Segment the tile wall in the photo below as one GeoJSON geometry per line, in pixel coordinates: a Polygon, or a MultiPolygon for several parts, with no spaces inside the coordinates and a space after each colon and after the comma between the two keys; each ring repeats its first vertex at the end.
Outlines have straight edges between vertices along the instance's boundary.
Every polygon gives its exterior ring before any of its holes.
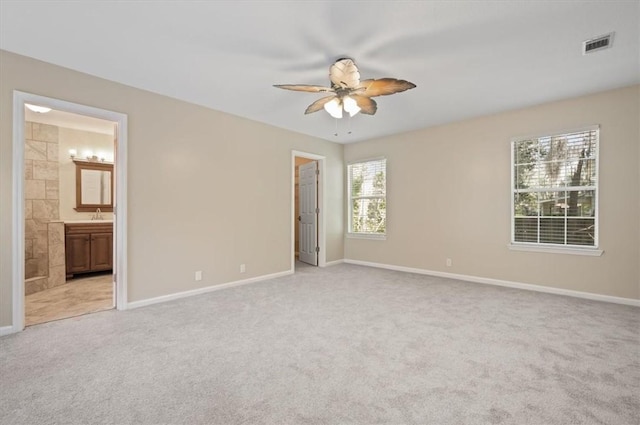
{"type": "Polygon", "coordinates": [[[59,219],[59,176],[58,145],[58,126],[27,122],[25,126],[25,278],[25,292],[28,294],[65,283],[64,225],[59,219]]]}

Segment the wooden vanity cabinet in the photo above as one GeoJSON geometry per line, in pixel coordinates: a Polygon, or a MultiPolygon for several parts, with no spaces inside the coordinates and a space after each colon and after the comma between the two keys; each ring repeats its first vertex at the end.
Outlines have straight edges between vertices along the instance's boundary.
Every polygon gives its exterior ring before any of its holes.
{"type": "Polygon", "coordinates": [[[100,271],[112,270],[113,266],[113,223],[65,223],[66,274],[68,278],[75,274],[100,271]]]}

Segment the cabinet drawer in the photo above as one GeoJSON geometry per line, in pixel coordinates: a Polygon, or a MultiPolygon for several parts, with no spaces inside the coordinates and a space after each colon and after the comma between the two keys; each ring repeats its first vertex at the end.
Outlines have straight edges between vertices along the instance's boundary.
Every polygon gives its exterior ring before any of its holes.
{"type": "Polygon", "coordinates": [[[65,232],[67,235],[72,234],[79,234],[102,233],[113,233],[113,223],[77,223],[71,224],[65,223],[65,232]]]}

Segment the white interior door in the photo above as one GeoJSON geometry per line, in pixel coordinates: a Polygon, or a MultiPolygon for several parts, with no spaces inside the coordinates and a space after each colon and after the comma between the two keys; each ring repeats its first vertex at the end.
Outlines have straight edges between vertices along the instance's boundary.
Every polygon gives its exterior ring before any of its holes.
{"type": "Polygon", "coordinates": [[[317,203],[317,176],[318,164],[316,160],[299,166],[299,245],[299,261],[318,266],[317,239],[318,218],[317,203]]]}

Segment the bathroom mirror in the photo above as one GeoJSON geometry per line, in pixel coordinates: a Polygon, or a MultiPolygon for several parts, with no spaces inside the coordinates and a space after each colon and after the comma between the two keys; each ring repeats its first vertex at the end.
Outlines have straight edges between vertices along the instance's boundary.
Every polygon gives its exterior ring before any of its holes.
{"type": "Polygon", "coordinates": [[[98,207],[104,212],[108,212],[113,211],[113,164],[108,163],[73,160],[76,166],[76,206],[75,210],[81,212],[95,212],[98,207]]]}

